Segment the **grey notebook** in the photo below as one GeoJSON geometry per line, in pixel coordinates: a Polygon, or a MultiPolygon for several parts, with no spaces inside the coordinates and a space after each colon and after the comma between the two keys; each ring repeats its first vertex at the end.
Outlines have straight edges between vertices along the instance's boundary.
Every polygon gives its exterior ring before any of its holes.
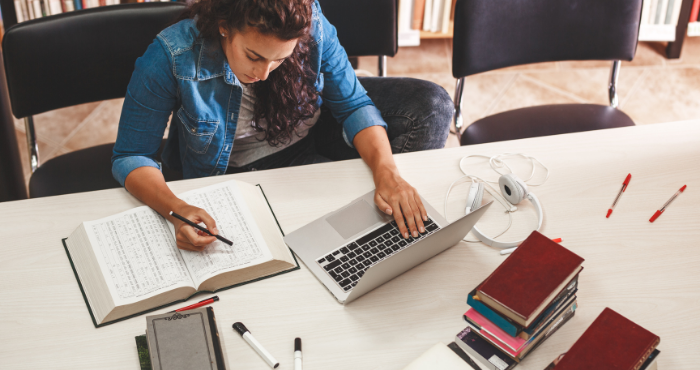
{"type": "Polygon", "coordinates": [[[212,307],[205,307],[181,312],[147,316],[147,333],[151,362],[153,370],[188,370],[192,369],[207,370],[226,370],[225,355],[218,331],[212,307]]]}

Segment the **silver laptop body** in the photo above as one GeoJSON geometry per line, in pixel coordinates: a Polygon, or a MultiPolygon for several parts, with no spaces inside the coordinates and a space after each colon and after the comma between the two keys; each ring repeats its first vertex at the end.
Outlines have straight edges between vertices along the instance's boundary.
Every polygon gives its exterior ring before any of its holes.
{"type": "MultiPolygon", "coordinates": [[[[432,224],[426,228],[426,234],[403,247],[398,246],[404,239],[399,235],[398,239],[388,232],[380,231],[390,229],[393,219],[379,210],[374,203],[374,189],[339,210],[332,212],[287,235],[284,240],[322,284],[330,291],[341,304],[347,304],[410,269],[456,244],[463,239],[489,207],[491,202],[449,224],[434,208],[421,198],[432,224]],[[391,239],[397,242],[392,246],[397,249],[379,258],[364,270],[363,275],[355,274],[347,277],[357,279],[352,284],[341,287],[341,283],[348,280],[337,275],[329,276],[331,272],[323,269],[331,266],[327,259],[334,259],[333,266],[338,265],[352,266],[347,264],[363,257],[347,258],[349,256],[367,254],[370,250],[362,251],[370,237],[375,246],[377,240],[387,239],[387,243],[379,244],[390,244],[391,239]],[[335,253],[344,258],[343,262],[330,257],[331,253],[335,253]],[[378,232],[390,238],[375,238],[378,232]],[[362,240],[366,242],[360,248],[356,242],[362,240]],[[347,249],[352,246],[357,249],[347,249]]],[[[370,259],[364,259],[365,264],[370,259]]]]}

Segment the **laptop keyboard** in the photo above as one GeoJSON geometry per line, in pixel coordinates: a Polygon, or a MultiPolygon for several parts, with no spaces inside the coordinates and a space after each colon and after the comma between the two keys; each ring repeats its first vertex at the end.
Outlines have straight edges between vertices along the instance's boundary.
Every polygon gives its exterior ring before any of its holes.
{"type": "Polygon", "coordinates": [[[346,292],[353,288],[369,267],[414,244],[425,237],[437,231],[441,228],[429,218],[424,224],[426,231],[417,238],[410,236],[407,240],[401,236],[395,220],[361,237],[355,241],[339,248],[316,260],[317,262],[336,283],[342,289],[346,292]]]}

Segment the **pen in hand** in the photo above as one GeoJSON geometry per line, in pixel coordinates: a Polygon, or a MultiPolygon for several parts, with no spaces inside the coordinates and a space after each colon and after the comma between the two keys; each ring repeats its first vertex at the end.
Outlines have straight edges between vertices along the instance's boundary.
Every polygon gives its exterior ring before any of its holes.
{"type": "Polygon", "coordinates": [[[207,233],[207,234],[215,237],[219,240],[231,246],[233,245],[233,242],[219,235],[215,235],[213,234],[207,229],[199,225],[198,225],[184,217],[172,211],[169,214],[174,217],[201,231],[207,233]]]}

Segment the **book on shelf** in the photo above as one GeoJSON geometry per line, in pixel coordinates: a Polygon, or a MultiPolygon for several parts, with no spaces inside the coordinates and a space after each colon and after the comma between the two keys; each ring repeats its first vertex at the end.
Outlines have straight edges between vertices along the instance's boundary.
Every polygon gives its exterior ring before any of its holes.
{"type": "Polygon", "coordinates": [[[563,356],[559,356],[547,369],[566,370],[601,369],[639,370],[646,365],[649,370],[658,357],[658,352],[654,353],[660,341],[659,337],[609,308],[605,308],[601,313],[581,336],[563,356]]]}
{"type": "Polygon", "coordinates": [[[63,243],[94,324],[98,327],[186,300],[198,293],[218,291],[297,269],[299,264],[283,240],[283,234],[261,188],[241,181],[232,180],[179,194],[179,198],[206,211],[215,219],[221,235],[234,242],[231,246],[217,240],[200,252],[177,249],[174,226],[150,207],[142,206],[94,221],[83,222],[63,243]]]}
{"type": "Polygon", "coordinates": [[[423,21],[425,9],[426,0],[415,0],[414,4],[413,13],[413,17],[412,21],[411,28],[415,30],[422,30],[423,21]]]}
{"type": "Polygon", "coordinates": [[[146,334],[135,337],[137,351],[141,370],[179,370],[198,369],[227,370],[228,364],[223,338],[219,333],[219,328],[212,307],[204,307],[175,313],[146,316],[147,327],[146,334]]]}
{"type": "Polygon", "coordinates": [[[582,263],[584,259],[538,232],[534,231],[477,289],[476,297],[482,302],[493,310],[517,323],[523,327],[529,327],[539,316],[569,284],[582,269],[582,263]]]}
{"type": "Polygon", "coordinates": [[[432,21],[432,15],[433,1],[437,1],[435,0],[425,0],[424,8],[424,12],[422,28],[423,31],[430,31],[432,27],[431,23],[432,21]]]}
{"type": "Polygon", "coordinates": [[[696,22],[697,22],[698,18],[698,14],[700,13],[700,0],[693,0],[693,2],[691,10],[689,19],[689,23],[696,22]]]}
{"type": "MultiPolygon", "coordinates": [[[[122,0],[14,0],[14,7],[17,18],[17,22],[20,23],[25,21],[68,12],[85,9],[113,5],[119,5],[122,0]]],[[[178,1],[176,0],[156,0],[159,1],[178,1]]],[[[125,2],[132,2],[131,0],[125,2]]]]}

